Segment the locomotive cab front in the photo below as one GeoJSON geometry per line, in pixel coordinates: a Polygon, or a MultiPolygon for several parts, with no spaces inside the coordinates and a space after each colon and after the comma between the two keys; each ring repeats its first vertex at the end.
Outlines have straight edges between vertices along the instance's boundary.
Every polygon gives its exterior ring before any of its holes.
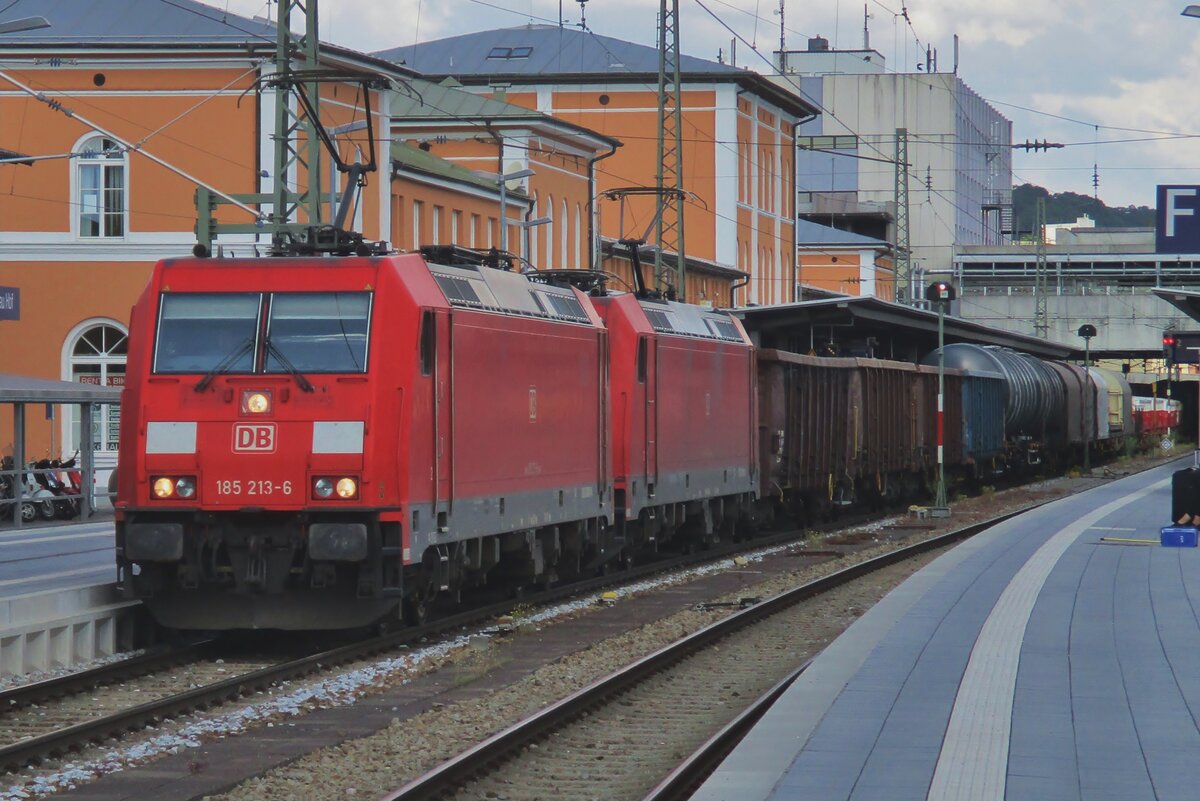
{"type": "Polygon", "coordinates": [[[171,628],[332,628],[369,624],[397,603],[385,587],[381,509],[396,505],[381,476],[384,467],[372,447],[372,327],[377,305],[378,260],[356,259],[335,268],[311,259],[284,261],[189,260],[161,263],[133,314],[129,382],[125,399],[130,414],[122,432],[117,531],[119,581],[128,596],[143,598],[158,621],[171,628]]]}

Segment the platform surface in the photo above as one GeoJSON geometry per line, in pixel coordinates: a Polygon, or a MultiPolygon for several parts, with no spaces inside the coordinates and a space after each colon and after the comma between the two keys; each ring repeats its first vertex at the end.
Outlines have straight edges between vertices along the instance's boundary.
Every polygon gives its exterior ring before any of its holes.
{"type": "Polygon", "coordinates": [[[1156,539],[1170,508],[1170,475],[1182,461],[1065,498],[1002,524],[945,553],[884,598],[823,652],[698,791],[695,801],[1140,801],[1196,801],[1200,789],[1200,549],[1104,542],[1102,538],[1156,539]]]}
{"type": "Polygon", "coordinates": [[[83,586],[112,584],[116,578],[114,546],[114,523],[110,519],[95,522],[51,525],[30,525],[17,529],[9,528],[0,531],[0,599],[83,586]]]}

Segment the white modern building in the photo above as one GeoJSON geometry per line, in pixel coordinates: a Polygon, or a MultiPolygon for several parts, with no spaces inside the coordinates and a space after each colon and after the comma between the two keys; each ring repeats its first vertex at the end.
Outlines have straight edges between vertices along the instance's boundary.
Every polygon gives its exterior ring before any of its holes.
{"type": "Polygon", "coordinates": [[[777,52],[783,77],[778,78],[820,109],[820,116],[800,126],[797,139],[797,215],[806,219],[896,243],[898,129],[907,130],[908,236],[914,274],[951,271],[955,245],[999,245],[1011,240],[1012,124],[952,72],[939,72],[933,63],[928,71],[900,73],[887,70],[884,56],[873,50],[831,51],[826,40],[815,36],[806,50],[777,52]]]}

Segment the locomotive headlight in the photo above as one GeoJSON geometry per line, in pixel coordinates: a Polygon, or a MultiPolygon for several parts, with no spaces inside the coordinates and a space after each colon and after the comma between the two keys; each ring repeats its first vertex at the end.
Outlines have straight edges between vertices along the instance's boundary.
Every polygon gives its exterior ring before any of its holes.
{"type": "Polygon", "coordinates": [[[328,478],[319,478],[314,482],[313,489],[314,496],[320,498],[328,498],[332,496],[334,491],[334,483],[332,479],[328,478]]]}
{"type": "Polygon", "coordinates": [[[179,477],[175,483],[175,491],[180,498],[189,499],[195,497],[196,487],[195,480],[189,477],[179,477]]]}
{"type": "Polygon", "coordinates": [[[176,487],[173,479],[166,477],[161,477],[156,479],[153,483],[152,489],[155,497],[162,499],[168,498],[174,495],[176,487]]]}
{"type": "Polygon", "coordinates": [[[267,391],[256,391],[248,390],[242,392],[241,406],[243,412],[253,414],[265,414],[271,412],[272,402],[271,392],[267,391]]]}
{"type": "Polygon", "coordinates": [[[338,480],[336,487],[337,494],[342,498],[350,499],[356,497],[358,489],[357,483],[353,478],[345,477],[338,480]]]}

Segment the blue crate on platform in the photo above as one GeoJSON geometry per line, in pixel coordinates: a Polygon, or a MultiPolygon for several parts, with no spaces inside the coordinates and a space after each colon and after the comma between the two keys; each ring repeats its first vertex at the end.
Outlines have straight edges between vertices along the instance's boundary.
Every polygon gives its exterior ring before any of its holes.
{"type": "Polygon", "coordinates": [[[1165,527],[1161,529],[1161,545],[1169,547],[1197,547],[1198,541],[1197,528],[1188,526],[1185,527],[1175,526],[1165,527]]]}

